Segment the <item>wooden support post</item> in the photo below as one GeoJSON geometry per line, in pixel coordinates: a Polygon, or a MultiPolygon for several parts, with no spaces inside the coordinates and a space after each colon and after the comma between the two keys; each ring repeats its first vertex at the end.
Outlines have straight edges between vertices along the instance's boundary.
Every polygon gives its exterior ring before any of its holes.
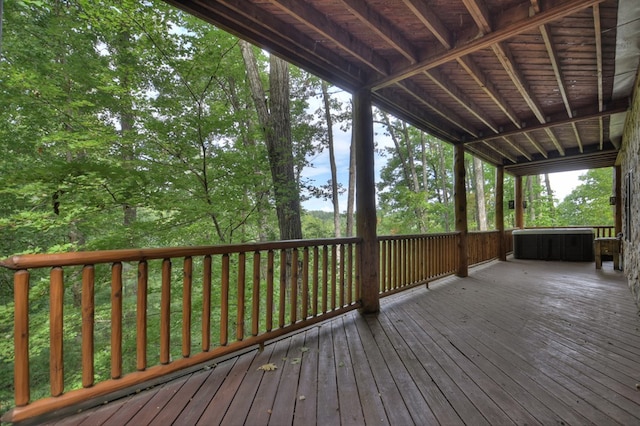
{"type": "Polygon", "coordinates": [[[454,188],[455,210],[455,219],[456,231],[460,232],[459,243],[459,261],[456,275],[460,277],[464,277],[468,276],[468,249],[467,236],[468,232],[467,213],[466,186],[466,172],[464,158],[464,144],[459,144],[454,146],[454,188]]]}
{"type": "Polygon", "coordinates": [[[364,89],[355,93],[353,99],[353,127],[356,156],[356,212],[357,234],[362,240],[358,254],[360,295],[362,302],[361,312],[365,314],[379,312],[379,291],[378,268],[379,258],[376,229],[377,221],[375,199],[374,154],[373,124],[371,94],[370,90],[364,89]]]}
{"type": "Polygon", "coordinates": [[[520,229],[524,228],[524,216],[523,193],[522,176],[516,176],[515,179],[515,227],[520,229]]]}
{"type": "Polygon", "coordinates": [[[614,224],[615,226],[615,236],[622,232],[622,170],[620,165],[616,165],[614,168],[615,178],[614,186],[615,204],[615,210],[614,214],[615,220],[614,224]]]}
{"type": "Polygon", "coordinates": [[[504,167],[499,165],[496,169],[496,179],[495,186],[496,190],[495,201],[495,225],[499,234],[498,251],[499,260],[506,261],[506,251],[504,225],[504,167]]]}

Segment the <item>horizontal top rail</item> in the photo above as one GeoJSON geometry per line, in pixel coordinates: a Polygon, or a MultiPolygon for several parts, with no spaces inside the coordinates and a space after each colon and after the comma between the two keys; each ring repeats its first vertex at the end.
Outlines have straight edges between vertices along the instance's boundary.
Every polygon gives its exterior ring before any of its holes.
{"type": "Polygon", "coordinates": [[[408,235],[400,234],[396,235],[378,236],[378,241],[404,240],[419,238],[430,238],[434,237],[455,236],[461,233],[458,231],[452,231],[454,232],[440,233],[436,233],[418,234],[408,235]]]}
{"type": "Polygon", "coordinates": [[[195,256],[216,255],[254,251],[275,250],[316,246],[359,243],[362,238],[354,237],[347,238],[335,238],[308,240],[289,240],[274,242],[248,243],[231,245],[155,248],[141,249],[126,249],[80,252],[16,255],[0,261],[0,266],[15,270],[31,268],[70,266],[105,263],[136,261],[195,256]]]}

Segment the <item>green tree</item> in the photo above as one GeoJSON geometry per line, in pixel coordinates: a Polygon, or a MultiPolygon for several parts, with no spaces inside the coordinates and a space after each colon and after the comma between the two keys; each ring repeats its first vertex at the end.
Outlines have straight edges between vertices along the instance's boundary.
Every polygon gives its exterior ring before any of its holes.
{"type": "Polygon", "coordinates": [[[613,176],[611,168],[590,169],[578,178],[582,183],[575,188],[557,207],[558,221],[560,225],[613,225],[614,221],[613,212],[613,208],[609,203],[609,199],[612,195],[613,187],[613,176]]]}

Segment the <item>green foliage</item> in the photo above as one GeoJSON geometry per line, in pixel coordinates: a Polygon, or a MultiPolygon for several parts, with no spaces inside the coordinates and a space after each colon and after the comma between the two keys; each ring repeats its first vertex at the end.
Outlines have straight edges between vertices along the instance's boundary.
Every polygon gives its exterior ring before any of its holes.
{"type": "Polygon", "coordinates": [[[609,203],[609,198],[613,193],[613,174],[611,168],[602,168],[589,170],[578,178],[582,183],[575,188],[558,206],[558,222],[562,225],[614,225],[614,208],[609,203]]]}

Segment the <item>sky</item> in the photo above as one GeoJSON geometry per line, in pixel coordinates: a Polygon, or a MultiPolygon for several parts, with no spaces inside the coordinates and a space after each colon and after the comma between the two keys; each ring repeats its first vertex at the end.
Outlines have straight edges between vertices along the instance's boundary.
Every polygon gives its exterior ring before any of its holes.
{"type": "MultiPolygon", "coordinates": [[[[342,131],[339,127],[335,125],[334,134],[338,180],[345,190],[348,186],[349,149],[351,141],[351,133],[342,131]]],[[[310,160],[313,166],[304,168],[302,175],[303,179],[308,179],[318,185],[326,184],[330,178],[330,167],[328,150],[325,150],[310,160]]],[[[555,198],[560,202],[580,183],[579,178],[585,171],[575,171],[550,174],[551,185],[555,198]]],[[[304,202],[302,207],[308,211],[312,210],[333,211],[331,201],[313,198],[304,202]]],[[[383,136],[381,127],[377,126],[374,130],[374,136],[379,148],[392,145],[391,139],[383,136]]],[[[376,153],[375,162],[375,169],[376,183],[379,179],[379,173],[387,160],[376,153]]],[[[347,196],[346,192],[339,197],[339,207],[341,212],[346,211],[347,196]]]]}

